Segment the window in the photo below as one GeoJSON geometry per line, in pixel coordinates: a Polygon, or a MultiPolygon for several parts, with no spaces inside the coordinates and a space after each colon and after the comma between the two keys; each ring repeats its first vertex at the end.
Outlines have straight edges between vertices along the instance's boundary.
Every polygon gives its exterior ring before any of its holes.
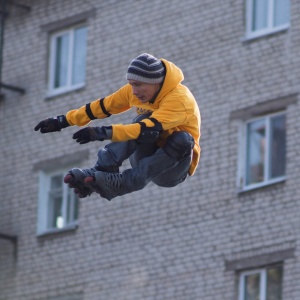
{"type": "Polygon", "coordinates": [[[276,182],[281,181],[285,178],[286,154],[286,130],[285,113],[281,112],[281,113],[274,114],[250,120],[241,126],[241,132],[240,166],[239,183],[241,189],[245,190],[276,182]]]}
{"type": "Polygon", "coordinates": [[[282,287],[283,269],[281,265],[271,266],[266,268],[249,271],[242,272],[239,277],[239,300],[282,300],[282,287]]]}
{"type": "Polygon", "coordinates": [[[289,27],[290,17],[290,0],[246,0],[247,5],[246,10],[247,14],[246,19],[247,17],[247,37],[250,38],[259,36],[273,32],[285,29],[289,27]]]}
{"type": "Polygon", "coordinates": [[[69,228],[73,228],[77,225],[78,213],[78,205],[79,203],[77,195],[63,182],[63,178],[66,173],[65,169],[64,171],[54,172],[50,173],[40,172],[40,186],[39,197],[38,234],[41,234],[58,231],[69,228]]]}
{"type": "Polygon", "coordinates": [[[52,35],[50,41],[50,52],[49,75],[49,94],[52,95],[58,94],[84,86],[85,82],[86,51],[87,30],[86,26],[83,25],[70,29],[58,32],[52,35]]]}

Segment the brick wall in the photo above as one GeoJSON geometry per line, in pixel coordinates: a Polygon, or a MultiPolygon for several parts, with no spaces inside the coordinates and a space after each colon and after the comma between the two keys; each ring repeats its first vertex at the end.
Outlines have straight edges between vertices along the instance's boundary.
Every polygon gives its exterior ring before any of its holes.
{"type": "MultiPolygon", "coordinates": [[[[300,74],[300,20],[300,4],[292,0],[291,27],[286,31],[250,41],[244,41],[244,0],[227,1],[207,0],[166,1],[152,0],[104,1],[52,0],[36,1],[18,1],[30,6],[29,12],[14,7],[6,21],[3,66],[3,82],[27,89],[24,96],[10,90],[1,90],[5,97],[0,103],[1,168],[0,232],[18,236],[17,250],[9,241],[0,239],[0,300],[73,299],[91,300],[108,299],[190,299],[213,300],[237,298],[237,272],[244,268],[250,268],[284,259],[284,277],[283,300],[300,299],[299,230],[300,223],[298,190],[299,182],[299,107],[298,98],[300,74]],[[186,84],[197,98],[202,114],[201,160],[197,173],[180,186],[170,189],[159,188],[151,184],[142,191],[127,195],[109,202],[94,196],[80,201],[80,224],[77,230],[37,238],[38,172],[36,168],[41,162],[86,151],[90,152],[82,164],[86,167],[93,165],[99,144],[75,145],[71,137],[76,128],[69,128],[58,134],[40,135],[33,131],[34,126],[44,118],[60,114],[111,93],[125,83],[125,72],[130,61],[144,51],[172,61],[184,71],[186,84]],[[239,194],[236,188],[238,128],[233,115],[238,111],[291,95],[296,99],[287,107],[287,180],[282,183],[239,194]],[[86,14],[88,27],[87,72],[86,85],[83,89],[47,99],[48,36],[52,25],[81,14],[86,14]],[[60,298],[67,295],[71,298],[60,298]]],[[[132,113],[104,120],[101,124],[127,122],[133,118],[132,113]]]]}

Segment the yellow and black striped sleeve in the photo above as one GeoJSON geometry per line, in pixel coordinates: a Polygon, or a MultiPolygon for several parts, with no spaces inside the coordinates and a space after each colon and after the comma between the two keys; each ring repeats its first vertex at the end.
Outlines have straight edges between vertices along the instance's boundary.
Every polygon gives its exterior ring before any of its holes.
{"type": "Polygon", "coordinates": [[[77,109],[69,111],[66,115],[67,120],[70,125],[82,126],[86,125],[91,121],[95,119],[103,119],[109,117],[113,114],[118,114],[130,109],[129,101],[131,96],[130,94],[131,90],[130,86],[126,85],[120,89],[116,92],[104,98],[98,99],[90,103],[88,103],[77,109]]]}

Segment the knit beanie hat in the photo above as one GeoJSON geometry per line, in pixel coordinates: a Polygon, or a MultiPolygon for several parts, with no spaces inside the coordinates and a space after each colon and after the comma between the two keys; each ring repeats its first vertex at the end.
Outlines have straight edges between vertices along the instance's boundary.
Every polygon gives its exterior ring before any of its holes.
{"type": "Polygon", "coordinates": [[[127,71],[126,78],[128,80],[134,80],[146,83],[154,84],[163,82],[165,75],[165,68],[162,61],[147,53],[143,53],[134,59],[130,64],[127,71]]]}

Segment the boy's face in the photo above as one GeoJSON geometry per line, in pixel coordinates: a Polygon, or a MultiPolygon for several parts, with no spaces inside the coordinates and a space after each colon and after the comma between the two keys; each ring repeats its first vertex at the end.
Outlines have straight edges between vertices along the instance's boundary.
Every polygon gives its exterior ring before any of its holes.
{"type": "Polygon", "coordinates": [[[150,101],[159,90],[161,85],[160,83],[152,84],[142,82],[134,80],[128,80],[128,81],[132,88],[133,95],[135,95],[142,103],[146,103],[150,101]]]}

